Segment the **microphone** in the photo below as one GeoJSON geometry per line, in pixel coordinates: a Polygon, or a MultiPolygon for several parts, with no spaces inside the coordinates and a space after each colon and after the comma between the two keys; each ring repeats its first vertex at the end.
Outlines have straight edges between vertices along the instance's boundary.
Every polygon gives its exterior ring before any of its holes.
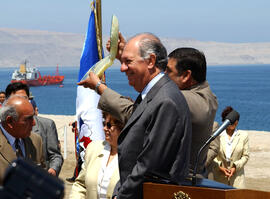
{"type": "Polygon", "coordinates": [[[211,142],[218,136],[230,125],[235,123],[235,122],[239,117],[239,113],[237,111],[233,110],[233,111],[229,113],[226,117],[224,122],[222,124],[210,137],[205,144],[206,145],[210,144],[210,142],[211,142]]]}
{"type": "Polygon", "coordinates": [[[195,185],[196,183],[196,174],[197,170],[198,162],[199,157],[204,148],[218,136],[230,125],[234,124],[237,119],[238,121],[239,115],[239,113],[237,111],[233,110],[225,117],[225,121],[222,124],[210,137],[200,149],[197,155],[193,172],[192,181],[192,185],[195,185]]]}

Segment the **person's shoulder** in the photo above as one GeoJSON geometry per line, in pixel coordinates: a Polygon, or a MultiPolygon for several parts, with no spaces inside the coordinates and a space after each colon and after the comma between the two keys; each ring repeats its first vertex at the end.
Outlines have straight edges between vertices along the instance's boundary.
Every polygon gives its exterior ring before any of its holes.
{"type": "Polygon", "coordinates": [[[189,100],[193,100],[198,99],[198,95],[200,97],[195,91],[189,90],[181,90],[182,93],[185,98],[185,99],[189,100]]]}
{"type": "Polygon", "coordinates": [[[96,141],[92,141],[87,145],[87,149],[90,149],[88,150],[92,149],[96,149],[101,148],[105,146],[105,141],[103,140],[94,140],[96,141]]]}
{"type": "Polygon", "coordinates": [[[89,154],[93,154],[92,155],[96,153],[99,153],[105,146],[105,144],[106,142],[102,140],[95,140],[97,141],[93,141],[88,144],[86,150],[86,156],[89,156],[89,154]]]}
{"type": "Polygon", "coordinates": [[[243,130],[237,130],[238,136],[239,136],[245,139],[246,138],[248,138],[248,132],[243,130]]]}
{"type": "Polygon", "coordinates": [[[183,96],[182,92],[179,89],[177,85],[170,79],[168,79],[167,82],[164,83],[163,86],[162,85],[158,91],[159,93],[163,93],[160,95],[166,95],[162,97],[164,97],[164,98],[168,97],[166,98],[171,98],[173,96],[179,96],[183,97],[183,96]]]}
{"type": "Polygon", "coordinates": [[[36,116],[37,120],[41,122],[42,123],[54,123],[54,121],[52,119],[44,117],[38,116],[36,116]]]}
{"type": "Polygon", "coordinates": [[[28,137],[33,141],[40,142],[42,141],[42,138],[39,134],[35,133],[30,133],[32,134],[28,137]]]}
{"type": "Polygon", "coordinates": [[[96,141],[92,141],[92,142],[88,144],[88,146],[95,147],[104,147],[106,142],[103,140],[94,140],[96,141]]]}
{"type": "Polygon", "coordinates": [[[207,87],[206,84],[209,85],[205,82],[203,82],[201,83],[196,84],[189,88],[181,91],[185,97],[186,98],[203,99],[212,98],[210,97],[215,97],[213,93],[211,91],[208,85],[207,87]]]}

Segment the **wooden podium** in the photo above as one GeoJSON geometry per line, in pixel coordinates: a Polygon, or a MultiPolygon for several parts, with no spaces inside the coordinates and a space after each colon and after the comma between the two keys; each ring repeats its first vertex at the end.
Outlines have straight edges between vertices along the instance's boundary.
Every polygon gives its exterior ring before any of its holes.
{"type": "Polygon", "coordinates": [[[150,183],[144,183],[143,187],[144,193],[144,199],[200,199],[266,199],[270,198],[270,192],[261,191],[244,189],[235,189],[227,190],[208,188],[195,187],[189,186],[182,186],[162,184],[150,183]]]}

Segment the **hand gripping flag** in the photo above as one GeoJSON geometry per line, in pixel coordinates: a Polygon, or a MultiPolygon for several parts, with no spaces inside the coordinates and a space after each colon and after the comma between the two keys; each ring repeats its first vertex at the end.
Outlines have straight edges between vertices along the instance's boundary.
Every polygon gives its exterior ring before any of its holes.
{"type": "MultiPolygon", "coordinates": [[[[87,141],[87,143],[91,142],[86,138],[90,138],[90,140],[104,140],[104,134],[102,120],[102,113],[98,108],[97,110],[97,106],[99,99],[99,95],[94,91],[88,88],[84,88],[83,86],[77,86],[76,113],[78,124],[79,135],[76,141],[77,151],[77,155],[79,152],[79,140],[87,141]]],[[[96,22],[95,17],[96,17],[95,12],[95,1],[92,5],[92,9],[89,20],[87,33],[86,34],[84,45],[80,61],[80,69],[78,79],[78,83],[85,74],[95,63],[99,61],[98,45],[97,38],[97,34],[95,22],[96,22]]],[[[86,143],[83,142],[82,145],[86,147],[86,143]]]]}

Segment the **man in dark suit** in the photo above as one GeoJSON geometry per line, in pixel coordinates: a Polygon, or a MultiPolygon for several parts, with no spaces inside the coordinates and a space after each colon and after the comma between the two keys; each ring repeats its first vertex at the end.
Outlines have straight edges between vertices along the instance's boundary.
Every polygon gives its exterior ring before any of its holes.
{"type": "MultiPolygon", "coordinates": [[[[35,117],[34,115],[35,124],[32,129],[33,132],[38,134],[42,137],[44,158],[45,158],[46,163],[46,168],[50,174],[54,176],[58,176],[60,172],[63,162],[63,158],[61,153],[60,150],[58,142],[58,135],[54,121],[50,119],[37,116],[37,111],[35,111],[35,117]]],[[[11,96],[12,95],[18,95],[23,96],[27,98],[29,98],[29,87],[25,84],[19,82],[17,83],[12,83],[7,86],[6,91],[7,97],[11,96]]]]}
{"type": "MultiPolygon", "coordinates": [[[[158,178],[169,181],[173,183],[180,183],[186,176],[188,172],[188,168],[191,139],[191,126],[190,115],[186,101],[175,83],[170,80],[163,72],[167,64],[167,53],[165,48],[157,37],[149,33],[144,33],[135,36],[128,41],[124,48],[121,58],[121,71],[126,73],[129,83],[140,94],[135,103],[136,109],[133,106],[133,112],[126,125],[122,131],[118,139],[118,149],[120,176],[120,185],[117,189],[117,199],[132,198],[137,199],[143,197],[143,182],[152,180],[158,178]],[[139,100],[140,96],[143,99],[139,100]]],[[[91,72],[90,77],[78,84],[94,89],[101,94],[106,91],[107,87],[91,72]]],[[[108,110],[111,114],[110,108],[108,110]]]]}
{"type": "Polygon", "coordinates": [[[26,159],[31,161],[39,165],[44,166],[44,162],[42,148],[42,140],[40,136],[36,134],[31,134],[32,127],[35,123],[34,118],[33,120],[34,112],[32,106],[28,100],[21,96],[14,95],[9,98],[4,104],[4,105],[0,110],[0,118],[1,122],[0,127],[0,185],[2,185],[5,171],[6,169],[11,163],[14,160],[18,157],[26,159]]]}
{"type": "MultiPolygon", "coordinates": [[[[211,90],[206,78],[206,73],[207,69],[206,60],[204,54],[198,50],[193,48],[178,48],[169,54],[169,58],[166,70],[166,72],[170,78],[174,81],[182,92],[188,104],[189,109],[191,113],[192,127],[192,140],[190,158],[190,173],[194,172],[193,171],[197,154],[200,148],[212,134],[212,128],[218,105],[217,98],[211,90]]],[[[112,115],[124,122],[126,122],[130,117],[133,111],[133,103],[125,99],[119,94],[110,89],[106,89],[102,94],[99,103],[99,108],[105,111],[110,111],[112,115]]],[[[202,152],[198,162],[197,173],[203,175],[207,176],[205,165],[207,153],[207,146],[206,149],[202,152]]],[[[125,41],[120,37],[120,42],[125,43],[125,41]]]]}
{"type": "MultiPolygon", "coordinates": [[[[191,113],[192,127],[192,140],[190,158],[190,173],[192,173],[194,168],[197,154],[200,148],[212,134],[212,128],[218,105],[217,98],[211,90],[206,78],[207,67],[205,55],[197,49],[185,47],[187,48],[180,48],[176,49],[169,54],[169,58],[166,70],[166,72],[170,78],[174,81],[182,92],[188,104],[189,109],[191,113]]],[[[121,95],[110,89],[106,89],[102,94],[99,103],[99,108],[105,111],[109,111],[117,118],[123,122],[126,122],[130,117],[133,111],[133,103],[125,99],[121,95]]],[[[205,165],[207,153],[207,147],[200,155],[197,167],[197,173],[202,175],[207,176],[205,165]]],[[[119,40],[122,45],[118,45],[121,53],[121,47],[125,42],[124,38],[120,34],[119,40]]]]}

